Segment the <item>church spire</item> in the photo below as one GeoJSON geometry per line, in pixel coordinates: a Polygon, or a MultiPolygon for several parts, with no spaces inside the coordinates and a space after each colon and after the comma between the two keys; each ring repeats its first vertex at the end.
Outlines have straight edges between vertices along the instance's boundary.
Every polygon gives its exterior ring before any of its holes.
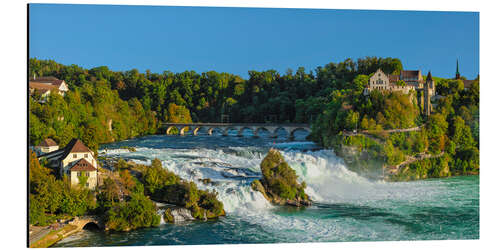
{"type": "Polygon", "coordinates": [[[456,79],[460,79],[459,66],[458,59],[457,57],[456,68],[456,79]]]}

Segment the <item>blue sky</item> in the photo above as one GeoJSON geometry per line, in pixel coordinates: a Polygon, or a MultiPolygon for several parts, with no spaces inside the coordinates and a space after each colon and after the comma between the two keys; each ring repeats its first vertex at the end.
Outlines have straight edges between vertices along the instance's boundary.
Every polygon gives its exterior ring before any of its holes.
{"type": "Polygon", "coordinates": [[[41,59],[52,59],[63,64],[75,64],[87,68],[106,65],[112,70],[120,71],[135,68],[143,72],[147,69],[159,73],[168,70],[175,72],[194,70],[200,73],[211,70],[236,74],[248,79],[248,71],[274,69],[283,73],[289,68],[295,70],[302,65],[308,71],[331,62],[339,62],[349,58],[355,59],[367,56],[390,57],[401,58],[404,69],[421,69],[425,74],[429,69],[435,77],[454,77],[456,58],[460,59],[460,74],[470,79],[475,78],[479,72],[479,12],[432,12],[287,9],[144,6],[81,5],[64,5],[32,4],[30,8],[29,56],[41,59]]]}

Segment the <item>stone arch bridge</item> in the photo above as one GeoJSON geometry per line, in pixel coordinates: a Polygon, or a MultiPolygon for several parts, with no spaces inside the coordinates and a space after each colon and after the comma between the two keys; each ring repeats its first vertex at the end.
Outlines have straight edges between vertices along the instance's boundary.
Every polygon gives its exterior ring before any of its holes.
{"type": "Polygon", "coordinates": [[[79,217],[76,217],[67,224],[75,225],[76,226],[78,231],[83,229],[86,226],[90,224],[93,224],[98,227],[97,228],[101,229],[105,229],[105,226],[102,220],[97,216],[83,216],[79,217]]]}
{"type": "Polygon", "coordinates": [[[185,135],[185,133],[188,129],[192,131],[192,134],[196,136],[201,130],[206,131],[207,134],[212,135],[215,129],[219,129],[223,136],[227,136],[230,129],[231,130],[237,130],[237,136],[243,136],[243,131],[246,129],[250,129],[255,137],[259,137],[259,131],[264,130],[269,132],[269,137],[275,138],[279,135],[277,133],[279,129],[284,129],[287,133],[288,138],[292,140],[294,139],[294,133],[299,130],[303,130],[310,133],[311,129],[309,124],[289,123],[290,124],[268,123],[163,123],[162,125],[166,130],[166,134],[169,134],[172,129],[176,127],[179,132],[179,135],[185,135]]]}

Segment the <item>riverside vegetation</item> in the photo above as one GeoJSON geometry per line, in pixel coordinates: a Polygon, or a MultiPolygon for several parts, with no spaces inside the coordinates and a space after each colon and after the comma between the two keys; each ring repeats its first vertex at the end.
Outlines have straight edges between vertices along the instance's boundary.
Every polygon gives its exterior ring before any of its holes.
{"type": "Polygon", "coordinates": [[[217,200],[215,193],[199,190],[194,183],[184,181],[174,174],[163,169],[159,160],[154,160],[152,166],[126,164],[123,160],[119,160],[116,166],[117,171],[111,172],[105,169],[100,169],[100,174],[104,176],[102,185],[98,186],[96,190],[90,190],[82,187],[72,188],[67,177],[60,179],[56,178],[57,174],[39,162],[34,153],[30,151],[29,174],[30,186],[29,203],[29,225],[44,226],[54,223],[58,219],[67,219],[75,216],[92,215],[97,215],[104,223],[106,230],[127,231],[139,228],[159,226],[161,217],[158,215],[156,206],[148,194],[165,202],[187,207],[192,213],[193,217],[198,219],[207,218],[215,218],[225,214],[222,203],[217,200]],[[166,190],[169,195],[160,195],[160,190],[166,190]],[[136,175],[144,177],[137,179],[136,175]]]}
{"type": "Polygon", "coordinates": [[[398,180],[465,174],[477,174],[479,169],[479,78],[475,81],[469,90],[465,90],[461,79],[451,80],[434,77],[438,94],[445,97],[438,101],[434,114],[429,117],[421,117],[416,92],[406,95],[373,91],[367,98],[362,94],[371,74],[380,68],[386,73],[398,74],[403,68],[400,60],[395,58],[366,57],[356,61],[349,59],[339,63],[331,63],[307,73],[301,66],[296,72],[289,70],[283,76],[273,70],[259,72],[250,70],[248,81],[236,75],[211,71],[199,74],[193,71],[174,73],[167,71],[160,74],[151,72],[139,73],[136,69],[116,73],[103,66],[88,70],[75,65],[65,66],[50,60],[29,59],[29,75],[54,76],[67,82],[70,90],[64,98],[53,94],[47,104],[39,104],[35,95],[29,98],[29,143],[35,145],[45,138],[50,137],[60,144],[66,144],[71,138],[78,137],[95,152],[99,144],[160,132],[158,124],[162,122],[217,122],[222,114],[230,115],[231,122],[285,122],[312,123],[312,131],[310,139],[325,147],[332,148],[341,156],[353,158],[348,162],[349,168],[370,177],[382,171],[384,165],[395,165],[416,154],[434,154],[445,153],[442,158],[447,163],[439,164],[441,170],[431,169],[434,164],[428,164],[430,160],[415,163],[390,178],[398,180]],[[379,142],[360,136],[345,138],[342,131],[357,129],[378,131],[379,142]],[[381,130],[395,128],[407,128],[424,124],[423,131],[386,135],[381,130]],[[355,147],[360,154],[345,154],[340,145],[355,147]],[[107,126],[111,120],[111,129],[107,126]]]}
{"type": "MultiPolygon", "coordinates": [[[[386,167],[397,166],[411,157],[416,158],[423,155],[429,155],[427,159],[417,160],[400,167],[393,174],[386,176],[386,179],[396,181],[413,180],[432,177],[445,177],[453,175],[479,174],[479,79],[475,80],[470,89],[465,90],[462,80],[452,80],[435,78],[437,92],[444,97],[437,101],[434,113],[427,117],[421,116],[416,93],[403,94],[374,91],[367,97],[363,96],[361,88],[350,88],[333,91],[323,113],[315,121],[311,138],[324,146],[334,148],[336,152],[346,159],[346,163],[349,168],[367,177],[374,178],[380,178],[386,167]],[[384,129],[394,129],[409,128],[421,125],[421,131],[393,133],[385,133],[384,129]],[[345,135],[344,131],[351,131],[356,129],[369,130],[371,134],[345,135]]],[[[368,76],[358,75],[353,81],[363,81],[357,86],[363,86],[368,81],[368,76]]],[[[396,68],[386,72],[390,73],[399,70],[396,68]]]]}
{"type": "Polygon", "coordinates": [[[52,95],[47,103],[41,104],[37,102],[37,96],[31,95],[29,105],[29,140],[31,145],[37,145],[41,140],[50,137],[63,146],[72,138],[79,138],[95,152],[99,144],[162,132],[158,128],[159,122],[219,122],[222,114],[229,115],[231,122],[246,122],[311,123],[323,112],[333,91],[349,88],[362,88],[363,81],[352,81],[357,74],[368,74],[380,68],[385,69],[403,68],[399,59],[387,58],[367,57],[356,62],[350,59],[339,63],[330,63],[322,67],[317,67],[314,72],[307,72],[301,67],[294,72],[290,69],[282,76],[276,70],[259,71],[249,71],[248,81],[236,75],[212,71],[199,73],[193,71],[153,73],[148,70],[143,74],[136,69],[120,72],[110,70],[105,66],[87,69],[74,65],[63,65],[51,60],[39,60],[33,57],[29,61],[29,76],[53,76],[66,82],[70,90],[64,97],[52,95]],[[108,126],[111,120],[111,131],[108,126]]]}

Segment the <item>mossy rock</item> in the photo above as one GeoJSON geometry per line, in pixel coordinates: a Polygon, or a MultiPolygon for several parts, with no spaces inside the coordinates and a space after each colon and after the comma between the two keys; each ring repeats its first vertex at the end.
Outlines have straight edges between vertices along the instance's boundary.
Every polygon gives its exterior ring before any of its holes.
{"type": "Polygon", "coordinates": [[[286,162],[278,150],[274,149],[270,149],[268,153],[261,163],[260,165],[263,177],[261,180],[254,180],[251,185],[252,189],[261,192],[267,200],[275,204],[281,205],[302,206],[307,206],[311,204],[310,198],[305,192],[304,190],[306,186],[305,182],[299,184],[297,180],[297,176],[294,170],[286,162]]]}
{"type": "Polygon", "coordinates": [[[258,180],[254,180],[251,184],[251,188],[254,190],[259,192],[262,193],[265,199],[271,202],[272,200],[266,193],[266,191],[264,187],[260,181],[258,180]]]}
{"type": "Polygon", "coordinates": [[[168,223],[174,223],[174,218],[172,214],[171,208],[169,208],[165,210],[163,217],[165,222],[168,223]]]}

